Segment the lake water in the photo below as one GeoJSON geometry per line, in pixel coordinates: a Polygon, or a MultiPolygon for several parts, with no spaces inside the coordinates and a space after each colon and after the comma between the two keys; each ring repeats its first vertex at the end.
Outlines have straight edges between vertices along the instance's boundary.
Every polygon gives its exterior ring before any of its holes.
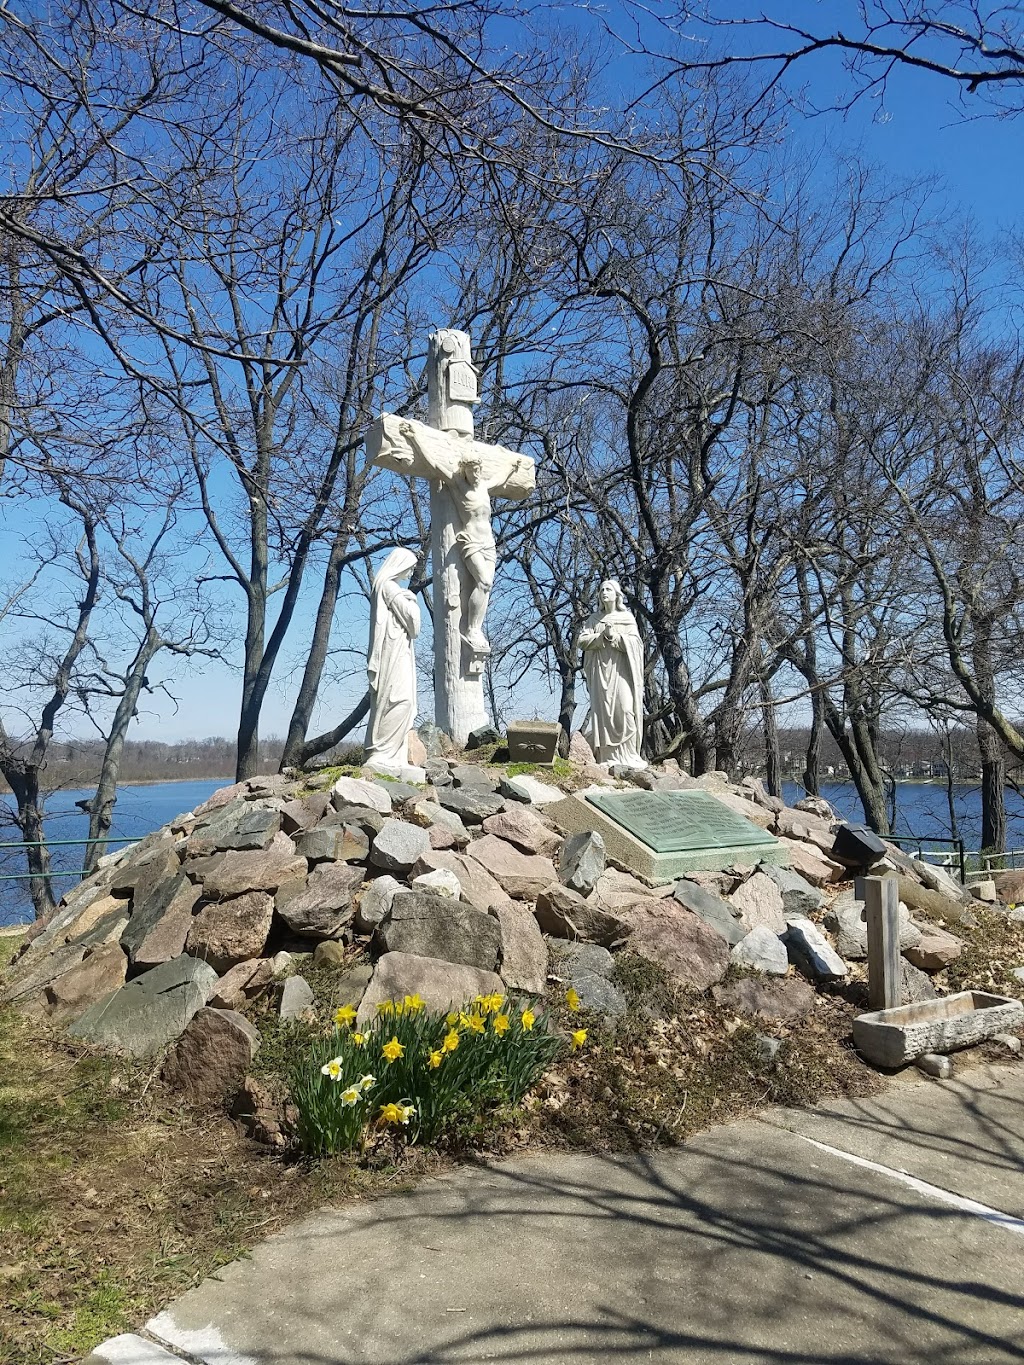
{"type": "MultiPolygon", "coordinates": [[[[231,778],[218,780],[174,782],[123,788],[119,790],[113,825],[112,849],[139,838],[203,801],[231,778]]],[[[950,833],[946,791],[941,784],[901,783],[897,785],[897,834],[948,838],[950,833]]],[[[92,796],[92,789],[60,792],[52,798],[45,827],[52,840],[86,838],[88,831],[88,817],[75,808],[75,801],[92,796]]],[[[955,805],[961,834],[969,850],[980,847],[980,799],[978,787],[962,786],[955,788],[955,805]]],[[[0,880],[0,926],[31,920],[32,912],[25,881],[0,880]]],[[[844,818],[858,820],[864,818],[855,788],[850,782],[823,785],[822,794],[844,818]]],[[[1007,791],[1008,848],[1024,847],[1024,800],[1007,791]]],[[[53,865],[67,872],[81,867],[83,847],[53,847],[53,865]]],[[[23,853],[19,850],[0,850],[0,877],[25,871],[23,853]]],[[[804,794],[797,784],[785,783],[784,798],[791,805],[804,794]]],[[[9,825],[5,832],[0,826],[0,842],[14,841],[18,835],[9,825]]],[[[57,884],[64,890],[75,884],[74,876],[61,877],[57,884]]],[[[10,796],[0,796],[0,802],[10,803],[10,796]]]]}
{"type": "MultiPolygon", "coordinates": [[[[111,851],[141,837],[206,800],[214,791],[233,781],[228,777],[217,780],[173,782],[119,788],[112,829],[111,851]]],[[[52,840],[87,838],[89,816],[75,808],[75,801],[92,797],[94,788],[57,792],[49,802],[50,811],[45,822],[47,837],[52,840]]],[[[16,924],[34,918],[25,881],[0,880],[0,925],[16,924]]],[[[52,848],[54,868],[69,871],[80,869],[85,851],[83,846],[52,848]]],[[[0,877],[26,871],[22,850],[0,850],[0,877]]],[[[19,833],[11,825],[0,826],[0,843],[16,841],[19,833]]],[[[74,885],[76,877],[62,877],[55,883],[63,891],[74,885]]],[[[2,795],[0,801],[10,808],[11,796],[2,795]]]]}

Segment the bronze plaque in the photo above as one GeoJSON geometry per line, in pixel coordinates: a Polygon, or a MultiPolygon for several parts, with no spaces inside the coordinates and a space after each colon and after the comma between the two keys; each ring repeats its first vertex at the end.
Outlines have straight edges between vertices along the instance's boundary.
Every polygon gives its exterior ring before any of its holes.
{"type": "Polygon", "coordinates": [[[722,847],[773,844],[772,836],[706,793],[699,791],[662,792],[634,791],[586,792],[587,801],[657,853],[674,853],[722,847]]]}

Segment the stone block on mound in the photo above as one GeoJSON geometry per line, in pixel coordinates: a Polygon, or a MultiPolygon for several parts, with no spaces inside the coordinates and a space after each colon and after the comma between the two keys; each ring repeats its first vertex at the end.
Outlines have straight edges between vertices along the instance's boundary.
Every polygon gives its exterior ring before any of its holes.
{"type": "Polygon", "coordinates": [[[524,854],[508,842],[491,834],[486,834],[481,838],[474,840],[467,849],[468,857],[479,863],[513,900],[535,900],[537,896],[554,878],[554,867],[550,859],[537,855],[524,854]]]}
{"type": "Polygon", "coordinates": [[[180,1091],[194,1104],[218,1104],[234,1098],[241,1087],[248,1069],[261,1041],[259,1032],[245,1017],[231,1009],[204,1008],[196,1012],[169,1053],[162,1070],[163,1079],[173,1088],[180,1091]]]}
{"type": "Polygon", "coordinates": [[[188,934],[186,946],[189,954],[211,964],[220,975],[239,963],[261,956],[269,935],[274,911],[274,899],[264,891],[254,891],[223,901],[204,905],[193,919],[188,934]]]}
{"type": "Polygon", "coordinates": [[[179,1036],[195,1013],[206,1004],[216,985],[218,973],[210,965],[186,954],[142,975],[91,1006],[73,1023],[69,1031],[72,1035],[93,1043],[137,1056],[153,1055],[179,1036]]]}
{"type": "Polygon", "coordinates": [[[640,902],[627,913],[633,927],[629,942],[630,949],[656,963],[681,987],[704,991],[722,979],[729,965],[729,949],[724,939],[698,916],[670,898],[640,902]]]}
{"type": "Polygon", "coordinates": [[[277,904],[277,912],[280,918],[294,932],[305,937],[326,939],[336,937],[353,916],[355,896],[365,877],[364,869],[345,863],[328,862],[317,866],[310,875],[304,889],[297,895],[277,904]]]}
{"type": "Polygon", "coordinates": [[[502,945],[501,932],[497,919],[465,903],[432,893],[412,891],[394,896],[390,913],[376,931],[376,941],[386,954],[395,952],[448,961],[490,971],[496,968],[502,945]]]}
{"type": "Polygon", "coordinates": [[[378,1003],[403,999],[405,995],[419,994],[429,1009],[444,1010],[465,1005],[478,995],[502,994],[504,990],[502,980],[495,972],[433,958],[400,952],[388,952],[378,960],[373,977],[359,1006],[357,1025],[362,1026],[376,1017],[378,1003]]]}

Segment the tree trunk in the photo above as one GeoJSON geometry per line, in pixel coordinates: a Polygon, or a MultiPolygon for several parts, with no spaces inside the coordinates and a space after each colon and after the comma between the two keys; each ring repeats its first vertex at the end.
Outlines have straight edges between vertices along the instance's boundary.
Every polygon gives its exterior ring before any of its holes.
{"type": "Polygon", "coordinates": [[[770,679],[762,677],[760,684],[764,737],[766,788],[769,794],[778,798],[782,797],[782,766],[776,714],[770,679]]]}
{"type": "Polygon", "coordinates": [[[106,742],[95,794],[88,802],[80,803],[89,815],[89,843],[82,866],[87,875],[93,871],[99,859],[106,851],[106,840],[110,830],[117,793],[120,765],[128,729],[137,711],[138,701],[146,681],[147,669],[163,643],[151,627],[142,643],[129,672],[125,689],[118,703],[106,742]]]}
{"type": "Polygon", "coordinates": [[[820,758],[821,746],[825,728],[822,704],[818,691],[813,691],[811,697],[812,709],[811,726],[805,756],[805,763],[802,778],[802,784],[808,795],[820,795],[820,758]]]}
{"type": "Polygon", "coordinates": [[[1004,754],[996,734],[985,721],[979,720],[977,724],[977,737],[981,760],[981,810],[982,818],[981,841],[982,849],[998,853],[1006,852],[1006,827],[1005,790],[1006,778],[1004,754]]]}

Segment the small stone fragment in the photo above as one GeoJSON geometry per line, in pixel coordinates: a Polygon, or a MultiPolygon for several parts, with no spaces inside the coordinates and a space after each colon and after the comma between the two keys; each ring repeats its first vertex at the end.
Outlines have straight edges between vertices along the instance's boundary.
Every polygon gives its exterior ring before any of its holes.
{"type": "Polygon", "coordinates": [[[401,882],[389,875],[383,875],[366,884],[359,894],[355,915],[355,925],[360,933],[370,933],[380,924],[390,911],[395,894],[406,889],[401,882]]]}
{"type": "Polygon", "coordinates": [[[487,745],[498,744],[501,738],[499,731],[493,724],[488,723],[472,730],[467,737],[466,748],[471,751],[487,745]]]}
{"type": "Polygon", "coordinates": [[[921,1071],[930,1076],[940,1079],[950,1079],[953,1074],[953,1064],[950,1057],[932,1053],[925,1053],[915,1059],[915,1064],[921,1071]]]}
{"type": "Polygon", "coordinates": [[[339,941],[331,939],[319,942],[314,950],[313,957],[314,966],[340,966],[344,963],[346,955],[345,945],[339,941]]]}
{"type": "Polygon", "coordinates": [[[730,951],[730,961],[737,966],[748,967],[760,972],[771,975],[785,975],[788,970],[789,963],[786,947],[776,933],[762,925],[752,930],[737,944],[730,951]]]}
{"type": "Polygon", "coordinates": [[[1021,1053],[1022,1049],[1022,1041],[1018,1036],[1008,1033],[1000,1033],[993,1035],[992,1041],[998,1043],[1006,1048],[1011,1052],[1015,1054],[1021,1053]]]}
{"type": "Polygon", "coordinates": [[[848,974],[847,965],[830,946],[821,931],[809,919],[795,918],[789,921],[784,934],[784,941],[796,965],[813,980],[826,981],[844,980],[848,974]]]}
{"type": "Polygon", "coordinates": [[[322,825],[304,832],[295,839],[296,852],[313,864],[328,861],[355,862],[365,860],[368,855],[370,845],[366,833],[354,825],[346,824],[340,826],[322,825]]]}
{"type": "Polygon", "coordinates": [[[311,988],[304,978],[298,975],[287,977],[283,986],[279,1014],[282,1020],[298,1019],[312,1014],[314,1003],[314,996],[311,988]]]}
{"type": "Polygon", "coordinates": [[[448,896],[456,900],[461,896],[461,883],[455,872],[445,868],[440,868],[424,873],[412,878],[410,884],[411,889],[427,891],[433,891],[441,895],[448,896]]]}
{"type": "Polygon", "coordinates": [[[941,970],[959,957],[963,950],[963,941],[935,925],[930,925],[921,932],[920,941],[915,945],[904,950],[904,954],[909,961],[922,970],[936,972],[941,970]]]}
{"type": "Polygon", "coordinates": [[[398,819],[388,819],[374,839],[370,852],[370,863],[389,872],[407,873],[421,855],[430,849],[429,835],[425,829],[398,819]]]}
{"type": "Polygon", "coordinates": [[[563,884],[584,895],[589,894],[594,888],[605,869],[606,853],[603,837],[596,831],[586,831],[571,835],[565,840],[560,849],[558,863],[558,875],[563,884]]]}
{"type": "Polygon", "coordinates": [[[390,815],[392,808],[391,797],[381,784],[366,780],[342,776],[337,779],[332,788],[331,799],[336,808],[346,805],[369,807],[383,815],[390,815]]]}
{"type": "Polygon", "coordinates": [[[522,775],[514,777],[503,777],[499,784],[499,792],[510,799],[541,807],[562,799],[565,795],[561,790],[528,775],[522,775]]]}

